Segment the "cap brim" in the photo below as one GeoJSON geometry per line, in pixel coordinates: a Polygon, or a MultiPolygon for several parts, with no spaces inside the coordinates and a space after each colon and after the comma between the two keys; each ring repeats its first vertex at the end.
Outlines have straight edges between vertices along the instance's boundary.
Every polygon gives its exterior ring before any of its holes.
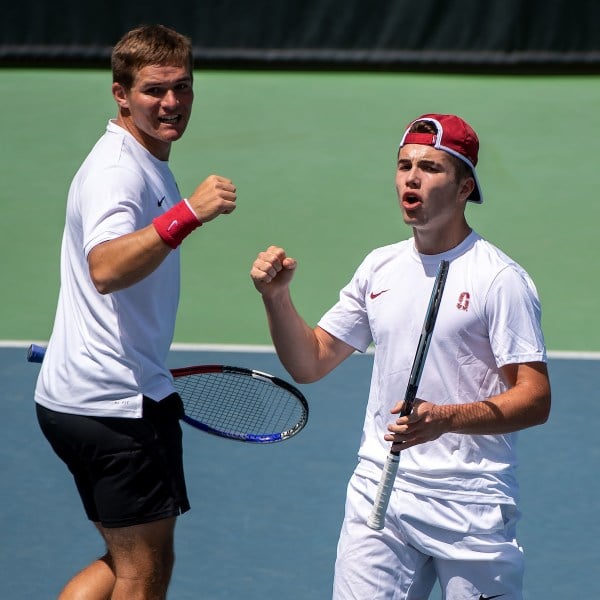
{"type": "Polygon", "coordinates": [[[483,203],[483,198],[480,187],[476,172],[473,168],[471,171],[474,180],[475,186],[472,193],[467,199],[468,201],[479,204],[483,203]]]}

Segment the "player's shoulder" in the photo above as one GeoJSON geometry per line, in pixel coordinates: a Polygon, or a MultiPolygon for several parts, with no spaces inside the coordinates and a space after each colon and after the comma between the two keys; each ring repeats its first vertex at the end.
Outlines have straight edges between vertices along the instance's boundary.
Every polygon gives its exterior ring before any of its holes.
{"type": "Polygon", "coordinates": [[[370,264],[378,264],[388,262],[409,254],[414,253],[414,243],[412,238],[382,246],[374,249],[369,252],[363,261],[370,264]]]}
{"type": "Polygon", "coordinates": [[[364,258],[355,272],[359,277],[363,277],[369,279],[376,273],[380,273],[388,271],[401,271],[400,263],[415,253],[413,238],[378,247],[370,251],[364,258]]]}
{"type": "Polygon", "coordinates": [[[477,235],[474,241],[470,255],[470,259],[472,263],[473,272],[478,273],[491,281],[508,280],[518,281],[519,280],[524,283],[530,288],[535,289],[532,279],[524,267],[505,252],[497,246],[481,236],[477,235]]]}
{"type": "Polygon", "coordinates": [[[500,248],[485,238],[475,233],[473,238],[473,242],[469,253],[470,259],[479,263],[487,262],[491,266],[495,266],[501,269],[507,267],[523,269],[516,261],[500,248]]]}
{"type": "Polygon", "coordinates": [[[136,151],[135,144],[127,132],[110,121],[105,132],[97,141],[82,164],[78,172],[78,179],[87,183],[91,182],[95,185],[110,181],[133,182],[137,184],[144,181],[147,171],[145,161],[141,160],[136,151]]]}

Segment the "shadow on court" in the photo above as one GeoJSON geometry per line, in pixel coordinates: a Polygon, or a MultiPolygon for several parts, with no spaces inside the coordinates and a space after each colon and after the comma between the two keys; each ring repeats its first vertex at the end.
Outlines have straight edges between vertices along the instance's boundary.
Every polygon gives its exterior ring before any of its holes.
{"type": "MultiPolygon", "coordinates": [[[[311,406],[308,428],[286,443],[258,446],[214,438],[184,425],[186,470],[192,510],[177,521],[177,560],[169,598],[180,600],[205,600],[281,598],[288,600],[329,599],[337,536],[342,517],[346,483],[355,463],[372,363],[371,356],[353,356],[322,382],[301,387],[311,406]]],[[[569,600],[586,594],[595,584],[594,572],[600,556],[599,529],[594,499],[600,490],[596,474],[600,451],[596,433],[600,415],[600,373],[597,360],[550,360],[554,411],[548,424],[521,433],[519,443],[523,519],[519,529],[527,560],[525,599],[569,600]]],[[[54,598],[67,579],[103,550],[95,530],[85,519],[69,475],[50,449],[37,426],[32,395],[39,366],[26,363],[24,348],[0,348],[0,370],[4,392],[5,415],[0,424],[0,471],[3,477],[0,511],[0,599],[39,600],[54,598]]],[[[289,379],[274,355],[267,353],[172,352],[170,367],[207,363],[223,363],[255,368],[289,379]]]]}

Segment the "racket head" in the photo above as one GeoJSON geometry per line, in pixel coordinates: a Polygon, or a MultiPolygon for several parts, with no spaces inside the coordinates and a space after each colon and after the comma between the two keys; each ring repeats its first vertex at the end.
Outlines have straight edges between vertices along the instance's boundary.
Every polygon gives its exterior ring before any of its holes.
{"type": "Polygon", "coordinates": [[[223,365],[201,365],[171,370],[175,388],[181,397],[184,407],[184,422],[196,428],[214,435],[244,442],[262,444],[284,441],[298,434],[307,424],[309,411],[308,404],[304,396],[296,387],[277,377],[257,370],[223,365]]]}

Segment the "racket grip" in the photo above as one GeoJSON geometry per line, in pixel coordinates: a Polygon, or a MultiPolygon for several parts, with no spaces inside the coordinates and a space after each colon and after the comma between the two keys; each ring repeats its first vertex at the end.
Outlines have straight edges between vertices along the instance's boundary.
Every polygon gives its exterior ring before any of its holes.
{"type": "Polygon", "coordinates": [[[399,454],[394,454],[390,453],[387,458],[378,487],[372,511],[367,521],[367,525],[372,529],[376,530],[380,530],[384,528],[385,517],[390,498],[397,472],[400,458],[399,454]]]}
{"type": "Polygon", "coordinates": [[[42,363],[44,356],[45,352],[45,348],[41,346],[35,344],[31,344],[28,349],[27,356],[27,361],[35,363],[42,363]]]}

